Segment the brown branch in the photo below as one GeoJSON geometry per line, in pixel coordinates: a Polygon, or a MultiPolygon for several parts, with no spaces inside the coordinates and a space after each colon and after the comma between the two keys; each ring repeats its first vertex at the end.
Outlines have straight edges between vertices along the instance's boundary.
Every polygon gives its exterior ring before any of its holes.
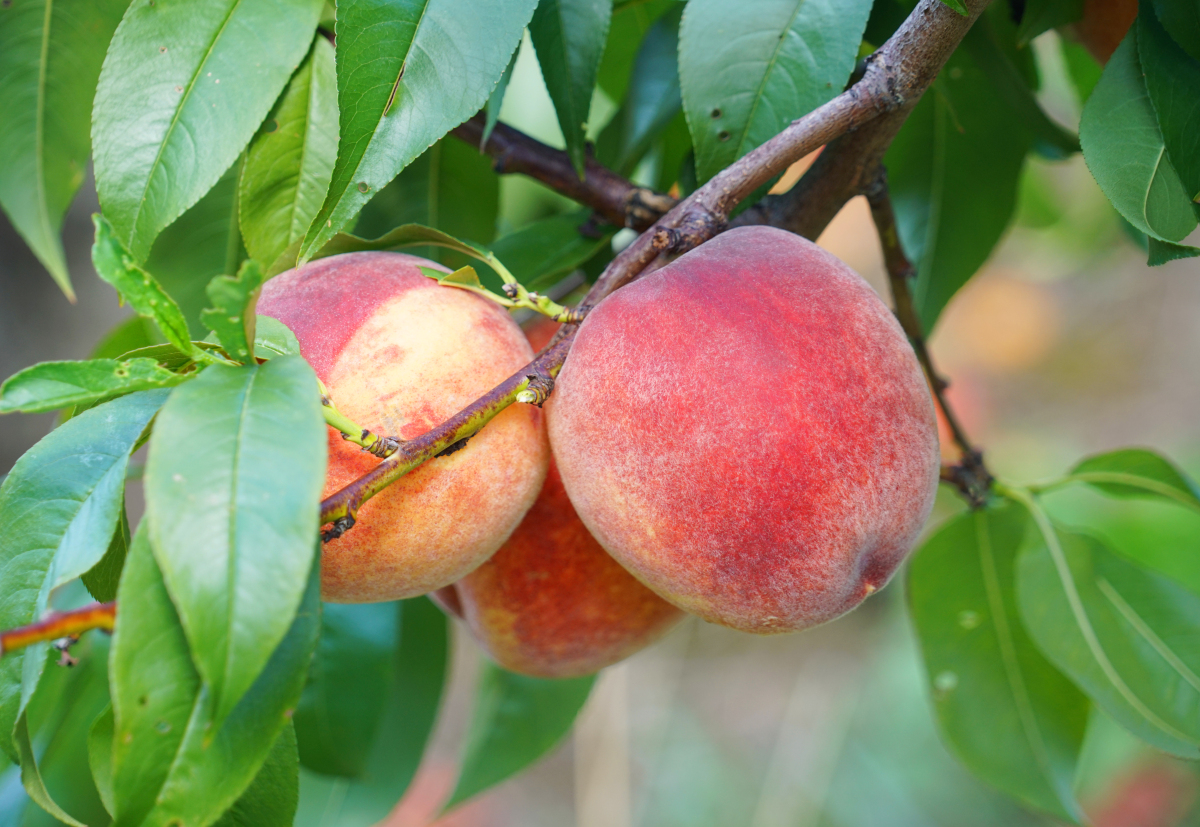
{"type": "MultiPolygon", "coordinates": [[[[608,295],[631,281],[663,254],[676,255],[696,247],[725,228],[729,214],[740,201],[807,154],[844,136],[860,140],[880,157],[896,131],[990,0],[966,0],[970,15],[963,17],[938,0],[923,0],[889,40],[867,60],[862,79],[829,102],[807,114],[721,172],[656,221],[608,265],[579,306],[582,315],[608,295]]],[[[534,381],[552,382],[565,360],[577,325],[564,325],[549,346],[532,363],[440,425],[420,437],[401,443],[399,451],[370,472],[326,499],[321,506],[322,524],[334,523],[322,537],[333,540],[353,525],[355,513],[366,500],[412,469],[469,438],[509,404],[534,381]]],[[[499,124],[484,149],[496,159],[501,171],[538,170],[540,180],[555,180],[568,195],[579,179],[564,155],[499,124]]],[[[590,163],[578,197],[589,207],[615,209],[630,184],[597,164],[590,163]]],[[[461,138],[482,137],[482,122],[473,118],[454,132],[461,138]]],[[[798,206],[796,215],[828,213],[826,205],[805,203],[798,206]]],[[[854,165],[832,161],[828,164],[830,176],[854,165]]],[[[842,157],[847,150],[832,146],[821,154],[842,157]]]]}
{"type": "Polygon", "coordinates": [[[910,284],[917,272],[905,254],[898,232],[894,210],[889,194],[885,168],[880,165],[865,193],[880,240],[897,318],[910,341],[929,383],[935,400],[943,415],[961,455],[959,463],[942,469],[941,479],[956,486],[973,507],[980,507],[986,502],[993,478],[984,463],[982,451],[974,447],[945,397],[948,384],[936,370],[926,343],[923,329],[913,301],[910,284]]]}
{"type": "Polygon", "coordinates": [[[49,642],[64,638],[70,638],[92,629],[102,629],[111,632],[114,627],[116,610],[116,602],[94,603],[77,610],[52,614],[38,622],[6,631],[0,632],[0,656],[40,642],[49,642]]]}
{"type": "MultiPolygon", "coordinates": [[[[586,162],[584,179],[579,177],[568,155],[502,123],[497,124],[481,150],[492,158],[495,170],[500,174],[519,173],[534,178],[562,194],[594,210],[607,221],[617,226],[644,230],[678,202],[675,198],[636,185],[590,158],[586,162]]],[[[453,135],[474,146],[479,146],[482,139],[485,121],[481,113],[451,131],[453,135]]]]}

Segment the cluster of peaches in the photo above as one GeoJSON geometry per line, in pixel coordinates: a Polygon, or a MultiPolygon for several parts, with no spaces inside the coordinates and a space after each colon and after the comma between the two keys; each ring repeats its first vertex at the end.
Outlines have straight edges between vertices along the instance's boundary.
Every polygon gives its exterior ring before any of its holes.
{"type": "MultiPolygon", "coordinates": [[[[609,296],[587,315],[544,409],[519,403],[504,410],[463,447],[412,471],[361,507],[355,528],[323,548],[322,598],[336,602],[374,602],[428,594],[463,622],[498,664],[515,671],[549,678],[588,674],[641,650],[689,613],[745,632],[774,633],[802,629],[841,615],[884,584],[913,545],[932,506],[939,465],[935,413],[918,363],[894,316],[866,283],[840,261],[799,236],[767,227],[732,230],[609,296]]],[[[553,323],[537,323],[525,334],[502,307],[470,292],[439,284],[418,269],[439,265],[400,253],[352,253],[320,259],[268,282],[257,311],[286,323],[343,414],[377,433],[410,440],[442,422],[527,364],[553,332],[553,323]]],[[[366,473],[379,461],[330,429],[326,496],[366,473]]]]}

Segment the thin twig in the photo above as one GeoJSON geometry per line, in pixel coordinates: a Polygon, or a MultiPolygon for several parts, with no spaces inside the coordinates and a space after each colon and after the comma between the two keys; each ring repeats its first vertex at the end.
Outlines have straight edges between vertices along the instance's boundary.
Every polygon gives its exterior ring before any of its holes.
{"type": "Polygon", "coordinates": [[[40,642],[50,642],[63,638],[71,638],[91,629],[102,629],[110,632],[114,627],[116,611],[116,602],[94,603],[77,610],[52,614],[38,622],[0,633],[0,656],[40,642]]]}
{"type": "MultiPolygon", "coordinates": [[[[584,178],[580,179],[567,153],[551,147],[503,123],[497,123],[481,150],[493,159],[495,171],[502,174],[519,173],[534,178],[573,200],[594,210],[608,222],[617,226],[644,230],[678,202],[675,198],[632,183],[589,157],[586,162],[584,178]]],[[[452,134],[473,146],[479,147],[484,132],[484,117],[477,115],[453,130],[452,134]]]]}
{"type": "Polygon", "coordinates": [[[943,415],[961,455],[959,464],[942,469],[941,479],[955,485],[974,507],[979,507],[985,503],[993,478],[984,465],[982,451],[973,446],[945,396],[948,384],[935,369],[915,306],[910,285],[917,273],[903,249],[888,188],[885,168],[880,164],[870,185],[864,191],[881,244],[897,319],[908,337],[930,385],[935,400],[943,415]]]}

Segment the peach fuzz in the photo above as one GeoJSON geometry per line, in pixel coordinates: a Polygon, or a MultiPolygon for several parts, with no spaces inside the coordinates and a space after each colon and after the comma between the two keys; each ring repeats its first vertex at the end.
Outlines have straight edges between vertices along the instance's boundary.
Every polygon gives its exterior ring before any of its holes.
{"type": "Polygon", "coordinates": [[[684,615],[639,582],[600,547],[573,510],[553,461],[544,488],[521,524],[499,551],[466,577],[436,594],[439,603],[465,621],[475,638],[495,661],[509,670],[539,677],[557,678],[586,675],[624,659],[657,640],[684,615]]]}
{"type": "MultiPolygon", "coordinates": [[[[418,436],[466,406],[529,362],[533,353],[517,325],[500,306],[463,290],[441,286],[421,273],[418,266],[446,269],[424,259],[399,253],[364,252],[327,257],[279,275],[264,286],[257,310],[286,324],[296,334],[301,349],[341,411],[358,424],[381,434],[406,439],[418,436]]],[[[334,602],[372,602],[410,597],[430,592],[463,577],[498,549],[531,506],[543,482],[549,459],[541,411],[526,404],[508,407],[457,452],[436,458],[407,474],[363,505],[352,530],[324,547],[322,558],[322,598],[334,602]]],[[[329,428],[329,467],[323,496],[331,494],[375,467],[379,461],[329,428]]]]}
{"type": "Polygon", "coordinates": [[[547,409],[551,443],[566,491],[584,523],[604,548],[645,584],[672,603],[707,620],[749,632],[772,633],[803,629],[839,616],[884,585],[913,545],[932,507],[940,467],[934,407],[917,360],[893,315],[860,277],[831,255],[801,237],[769,227],[732,229],[602,301],[582,323],[547,409]]]}

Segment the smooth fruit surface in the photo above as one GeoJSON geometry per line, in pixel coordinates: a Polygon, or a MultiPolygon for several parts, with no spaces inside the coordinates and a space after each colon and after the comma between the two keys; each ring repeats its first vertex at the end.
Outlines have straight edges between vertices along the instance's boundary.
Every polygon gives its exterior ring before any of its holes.
{"type": "MultiPolygon", "coordinates": [[[[502,667],[538,677],[569,677],[589,674],[623,659],[655,641],[685,615],[644,586],[602,549],[576,514],[568,498],[553,459],[545,483],[531,510],[501,549],[471,574],[432,596],[443,608],[466,622],[478,642],[502,667]]],[[[525,329],[534,350],[544,348],[560,325],[542,317],[525,329]]]]}
{"type": "Polygon", "coordinates": [[[551,442],[566,490],[583,521],[603,547],[644,583],[675,605],[713,622],[761,634],[815,626],[848,610],[885,583],[914,543],[931,509],[940,468],[934,407],[915,356],[892,314],[863,280],[836,258],[798,236],[770,227],[733,229],[607,298],[583,322],[550,401],[548,419],[551,442]]]}
{"type": "MultiPolygon", "coordinates": [[[[275,277],[264,286],[257,312],[282,320],[297,336],[302,351],[342,412],[364,428],[404,439],[416,437],[448,418],[526,364],[533,354],[520,329],[500,307],[466,291],[440,285],[420,272],[418,266],[445,269],[426,260],[404,254],[365,252],[326,257],[275,277]]],[[[417,596],[449,584],[478,566],[504,542],[537,496],[549,461],[541,411],[529,405],[513,405],[497,416],[462,449],[416,468],[362,506],[355,527],[323,548],[322,597],[333,602],[369,602],[417,596]]],[[[329,428],[329,467],[324,495],[329,496],[380,463],[329,428]]]]}
{"type": "Polygon", "coordinates": [[[602,549],[575,513],[553,462],[543,490],[519,527],[500,550],[470,574],[452,586],[456,597],[443,600],[460,614],[484,649],[501,665],[510,670],[540,677],[566,677],[590,674],[627,657],[658,639],[684,614],[643,585],[602,549]]]}

